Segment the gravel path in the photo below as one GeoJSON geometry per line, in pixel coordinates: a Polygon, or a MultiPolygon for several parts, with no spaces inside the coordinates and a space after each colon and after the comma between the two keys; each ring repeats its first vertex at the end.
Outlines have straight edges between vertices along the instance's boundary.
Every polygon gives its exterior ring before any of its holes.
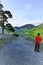
{"type": "Polygon", "coordinates": [[[26,39],[22,37],[19,37],[17,38],[12,42],[8,44],[3,44],[3,48],[0,49],[0,65],[43,65],[43,51],[42,51],[38,53],[39,52],[34,52],[34,41],[30,40],[26,40],[26,39]]]}

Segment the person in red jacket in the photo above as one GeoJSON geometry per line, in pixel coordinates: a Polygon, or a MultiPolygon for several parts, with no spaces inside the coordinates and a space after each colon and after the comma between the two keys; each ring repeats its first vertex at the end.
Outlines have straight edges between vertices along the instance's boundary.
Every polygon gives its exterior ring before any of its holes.
{"type": "Polygon", "coordinates": [[[35,43],[35,51],[39,52],[40,45],[41,39],[40,33],[38,33],[38,34],[35,38],[36,42],[35,43]]]}

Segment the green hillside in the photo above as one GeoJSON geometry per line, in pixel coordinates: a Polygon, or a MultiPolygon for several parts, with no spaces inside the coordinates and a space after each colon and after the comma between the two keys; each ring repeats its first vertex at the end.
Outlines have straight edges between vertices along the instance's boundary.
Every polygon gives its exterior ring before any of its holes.
{"type": "Polygon", "coordinates": [[[28,29],[23,31],[23,35],[27,38],[31,37],[29,38],[36,38],[34,37],[38,34],[36,33],[40,33],[42,38],[43,38],[43,24],[40,25],[35,27],[30,30],[28,30],[28,29]]]}

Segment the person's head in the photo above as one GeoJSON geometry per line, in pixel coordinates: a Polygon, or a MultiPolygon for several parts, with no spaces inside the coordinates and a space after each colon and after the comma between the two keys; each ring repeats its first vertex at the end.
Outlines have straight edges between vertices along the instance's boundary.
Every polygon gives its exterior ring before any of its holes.
{"type": "Polygon", "coordinates": [[[40,33],[38,33],[38,36],[40,36],[40,33]]]}

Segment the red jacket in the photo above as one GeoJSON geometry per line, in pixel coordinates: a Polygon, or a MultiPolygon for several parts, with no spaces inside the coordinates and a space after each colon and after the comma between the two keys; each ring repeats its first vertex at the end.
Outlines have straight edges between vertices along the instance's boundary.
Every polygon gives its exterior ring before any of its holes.
{"type": "Polygon", "coordinates": [[[36,38],[36,44],[40,44],[41,40],[41,37],[40,36],[36,36],[35,40],[36,38]]]}

